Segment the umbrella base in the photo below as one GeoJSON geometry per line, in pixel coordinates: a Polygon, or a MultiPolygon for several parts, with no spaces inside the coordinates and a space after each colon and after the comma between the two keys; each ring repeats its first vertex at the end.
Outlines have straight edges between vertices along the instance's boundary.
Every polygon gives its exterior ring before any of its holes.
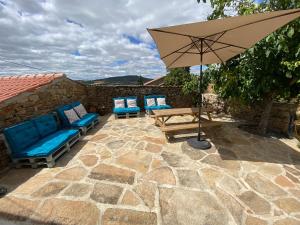
{"type": "Polygon", "coordinates": [[[210,149],[211,147],[210,141],[209,143],[208,141],[204,139],[200,139],[200,141],[198,141],[198,138],[191,138],[187,140],[187,142],[189,145],[190,146],[195,149],[203,150],[210,149]]]}

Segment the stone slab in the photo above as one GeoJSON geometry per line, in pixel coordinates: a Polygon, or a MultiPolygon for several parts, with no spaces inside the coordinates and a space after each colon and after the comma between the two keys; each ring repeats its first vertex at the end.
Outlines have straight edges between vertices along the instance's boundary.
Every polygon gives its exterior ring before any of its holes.
{"type": "Polygon", "coordinates": [[[99,223],[100,217],[100,212],[98,208],[93,204],[89,202],[81,201],[75,201],[60,199],[47,199],[44,203],[37,211],[37,215],[39,215],[34,218],[42,223],[48,224],[71,225],[94,225],[99,223]]]}
{"type": "Polygon", "coordinates": [[[155,213],[139,211],[128,209],[116,209],[110,208],[105,211],[103,216],[102,223],[104,225],[157,225],[157,217],[155,213]]]}
{"type": "Polygon", "coordinates": [[[159,188],[160,197],[159,202],[160,202],[162,221],[162,225],[206,225],[210,224],[227,225],[229,224],[229,216],[225,209],[221,206],[219,204],[213,196],[207,192],[185,190],[181,189],[177,189],[159,188]]]}
{"type": "Polygon", "coordinates": [[[126,169],[122,169],[111,165],[103,164],[99,164],[101,165],[96,166],[91,172],[89,176],[90,178],[100,180],[106,180],[114,182],[123,183],[133,184],[135,176],[135,173],[131,171],[126,169]]]}
{"type": "Polygon", "coordinates": [[[98,183],[94,185],[94,188],[90,196],[91,198],[97,202],[107,204],[117,204],[118,201],[122,193],[123,189],[124,188],[119,187],[119,186],[101,183],[98,183]]]}

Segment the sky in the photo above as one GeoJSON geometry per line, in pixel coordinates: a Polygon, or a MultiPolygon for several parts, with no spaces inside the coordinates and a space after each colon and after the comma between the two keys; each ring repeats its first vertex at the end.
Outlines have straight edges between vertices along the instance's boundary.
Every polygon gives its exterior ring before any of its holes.
{"type": "MultiPolygon", "coordinates": [[[[15,0],[0,0],[0,75],[13,75],[52,72],[62,72],[72,79],[98,79],[108,77],[128,75],[140,75],[151,78],[155,78],[164,75],[166,71],[164,64],[160,59],[155,44],[146,29],[192,22],[204,21],[212,11],[209,3],[202,3],[198,4],[196,0],[154,0],[148,1],[142,0],[15,0]]],[[[191,72],[198,72],[200,67],[193,67],[191,72]]]]}

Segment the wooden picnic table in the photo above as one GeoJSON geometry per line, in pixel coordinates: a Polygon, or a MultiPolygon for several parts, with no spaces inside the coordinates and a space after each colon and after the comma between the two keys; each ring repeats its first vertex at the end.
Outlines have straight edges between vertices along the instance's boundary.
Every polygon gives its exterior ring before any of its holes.
{"type": "MultiPolygon", "coordinates": [[[[199,118],[199,109],[197,108],[173,108],[173,109],[153,110],[153,116],[152,116],[155,120],[155,124],[161,127],[165,127],[167,125],[166,122],[171,118],[175,116],[183,116],[188,115],[193,116],[193,118],[192,122],[196,122],[199,118]]],[[[210,113],[212,111],[205,108],[202,108],[202,112],[206,112],[208,117],[211,122],[212,120],[210,113]]]]}
{"type": "MultiPolygon", "coordinates": [[[[199,113],[198,108],[175,108],[173,109],[157,110],[153,110],[153,114],[152,116],[155,120],[155,124],[159,126],[160,126],[162,132],[164,132],[167,139],[168,141],[169,139],[168,135],[173,134],[174,132],[186,130],[193,130],[197,128],[198,128],[199,113]],[[192,121],[187,122],[173,123],[166,123],[169,119],[175,116],[187,116],[185,115],[189,115],[193,117],[192,121]]],[[[205,127],[220,126],[220,122],[218,122],[212,121],[211,114],[210,116],[211,111],[205,108],[203,109],[202,107],[202,112],[203,112],[207,113],[208,119],[208,120],[203,118],[200,120],[204,120],[201,123],[201,127],[205,127]]]]}

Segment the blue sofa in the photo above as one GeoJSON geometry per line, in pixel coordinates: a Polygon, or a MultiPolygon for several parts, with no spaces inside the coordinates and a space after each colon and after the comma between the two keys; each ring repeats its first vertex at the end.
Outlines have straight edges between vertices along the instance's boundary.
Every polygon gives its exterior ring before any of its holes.
{"type": "Polygon", "coordinates": [[[146,95],[148,96],[144,96],[144,107],[147,114],[150,115],[152,110],[168,109],[172,108],[171,106],[166,104],[167,105],[158,105],[157,100],[157,98],[166,98],[166,96],[164,95],[146,95]],[[147,99],[151,99],[149,98],[154,98],[155,102],[155,106],[148,106],[147,103],[147,99]]]}
{"type": "Polygon", "coordinates": [[[137,101],[137,97],[133,96],[129,96],[131,97],[123,97],[113,98],[113,103],[114,105],[113,112],[115,116],[115,118],[124,117],[128,118],[128,117],[132,115],[137,116],[141,115],[140,114],[140,107],[128,107],[127,103],[127,99],[133,99],[137,101]],[[123,108],[116,108],[115,105],[115,100],[124,100],[125,107],[123,108]]]}
{"type": "Polygon", "coordinates": [[[47,114],[32,119],[4,129],[5,142],[6,142],[12,160],[16,167],[19,167],[23,165],[29,165],[34,168],[40,165],[46,164],[49,167],[53,167],[57,158],[65,152],[70,150],[70,147],[78,141],[80,137],[80,133],[78,129],[72,129],[66,130],[60,129],[53,114],[47,114]]]}
{"type": "Polygon", "coordinates": [[[92,128],[97,124],[99,123],[99,114],[95,113],[88,113],[84,116],[71,124],[70,123],[64,112],[65,110],[69,110],[79,105],[81,103],[79,102],[73,102],[73,103],[66,105],[61,106],[56,109],[56,112],[61,122],[61,124],[63,128],[73,128],[80,129],[81,133],[84,135],[86,134],[88,130],[92,128]]]}

